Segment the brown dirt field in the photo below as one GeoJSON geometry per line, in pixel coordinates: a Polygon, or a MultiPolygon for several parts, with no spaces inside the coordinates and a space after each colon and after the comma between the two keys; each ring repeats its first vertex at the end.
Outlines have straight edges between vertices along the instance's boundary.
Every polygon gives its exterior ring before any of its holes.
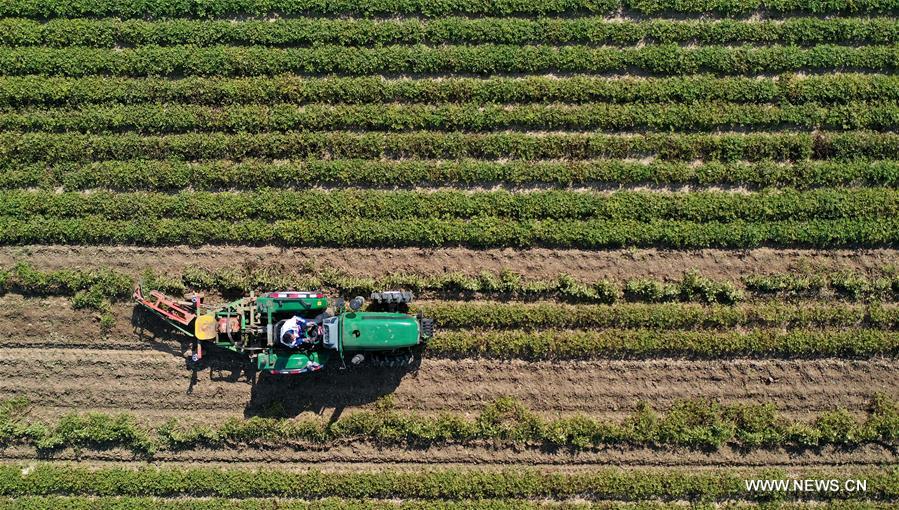
{"type": "Polygon", "coordinates": [[[25,260],[41,269],[112,267],[136,276],[148,269],[179,272],[186,266],[200,266],[214,269],[276,264],[288,267],[299,267],[312,259],[318,269],[333,268],[356,276],[379,276],[391,273],[437,273],[454,270],[473,275],[483,270],[496,271],[510,269],[535,278],[553,278],[564,272],[585,279],[625,279],[639,277],[680,278],[685,270],[695,269],[711,278],[738,280],[742,274],[782,272],[799,269],[849,269],[864,272],[899,266],[899,249],[845,250],[760,249],[748,250],[698,250],[682,251],[647,249],[596,251],[539,249],[520,250],[510,249],[476,250],[461,248],[431,249],[402,248],[366,249],[348,249],[211,246],[189,247],[185,246],[157,248],[117,246],[105,247],[83,246],[25,246],[21,247],[0,247],[0,266],[9,266],[25,260]]]}

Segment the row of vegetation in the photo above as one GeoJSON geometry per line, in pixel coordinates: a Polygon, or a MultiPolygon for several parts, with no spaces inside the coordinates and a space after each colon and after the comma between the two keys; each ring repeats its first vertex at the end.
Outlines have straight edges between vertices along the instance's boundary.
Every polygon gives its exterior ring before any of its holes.
{"type": "Polygon", "coordinates": [[[632,45],[642,42],[719,44],[746,43],[811,45],[825,43],[889,44],[899,41],[899,23],[893,18],[789,18],[785,20],[734,21],[730,20],[676,20],[654,19],[627,22],[611,21],[601,17],[571,18],[477,18],[450,17],[430,20],[416,18],[375,20],[361,19],[296,18],[271,20],[217,21],[186,19],[159,21],[108,19],[58,19],[47,22],[13,18],[0,18],[0,46],[107,47],[154,45],[292,45],[338,44],[352,46],[403,44],[484,43],[515,44],[565,44],[582,43],[632,45]]]}
{"type": "Polygon", "coordinates": [[[648,191],[620,191],[609,193],[583,191],[458,191],[315,190],[297,191],[268,190],[244,192],[121,193],[102,191],[88,192],[0,191],[0,216],[26,219],[38,216],[49,218],[73,218],[96,216],[112,220],[175,218],[237,221],[255,219],[275,221],[293,219],[300,210],[305,220],[363,218],[399,220],[423,217],[441,219],[489,217],[522,220],[551,219],[593,219],[653,221],[660,220],[677,220],[694,222],[767,221],[888,218],[899,216],[899,190],[884,188],[857,188],[853,189],[821,189],[800,192],[775,190],[751,194],[711,191],[659,193],[648,191]]]}
{"type": "Polygon", "coordinates": [[[484,328],[503,329],[622,328],[631,329],[682,330],[756,328],[864,328],[890,330],[899,325],[899,309],[893,306],[873,305],[866,306],[843,304],[790,304],[774,303],[711,307],[694,304],[643,304],[635,303],[610,305],[568,305],[557,303],[444,302],[436,301],[412,305],[414,310],[419,310],[445,328],[467,329],[475,325],[484,328]]]}
{"type": "Polygon", "coordinates": [[[695,331],[650,329],[564,330],[504,330],[484,331],[473,334],[469,331],[443,330],[428,343],[427,355],[433,357],[464,358],[479,357],[504,359],[545,360],[669,357],[714,358],[755,357],[760,358],[811,358],[822,357],[861,358],[877,356],[896,356],[899,352],[899,333],[892,331],[861,329],[837,330],[812,330],[754,329],[747,331],[695,331]]]}
{"type": "Polygon", "coordinates": [[[72,465],[39,464],[33,467],[11,464],[0,465],[0,495],[14,497],[64,495],[250,498],[271,497],[290,497],[314,500],[322,498],[370,498],[410,500],[529,499],[533,500],[581,498],[593,500],[636,501],[646,500],[711,502],[716,501],[787,501],[808,500],[839,501],[843,500],[895,502],[899,497],[899,470],[887,468],[834,468],[823,470],[793,470],[788,474],[778,469],[758,470],[710,469],[695,471],[682,470],[632,470],[608,469],[550,473],[529,469],[487,470],[430,470],[399,472],[350,472],[290,471],[269,467],[264,470],[200,468],[107,468],[93,469],[72,465]],[[746,479],[810,479],[867,480],[867,491],[788,491],[780,492],[746,491],[746,479]]]}
{"type": "Polygon", "coordinates": [[[228,419],[220,425],[200,425],[169,420],[153,430],[137,424],[135,417],[127,414],[111,415],[102,413],[68,414],[51,425],[27,418],[28,401],[16,399],[3,402],[0,408],[0,445],[29,445],[46,452],[66,448],[126,448],[149,455],[161,449],[174,450],[243,446],[304,448],[310,444],[325,445],[338,441],[363,441],[383,446],[424,447],[449,444],[469,445],[489,442],[495,446],[526,446],[550,449],[588,450],[610,445],[683,447],[716,449],[725,446],[741,448],[799,447],[804,448],[832,445],[846,447],[868,444],[896,445],[899,440],[899,406],[882,396],[874,399],[869,414],[861,421],[845,410],[823,412],[810,422],[790,420],[779,415],[774,405],[725,405],[701,401],[681,401],[661,415],[646,404],[640,404],[636,412],[619,423],[578,415],[561,418],[543,418],[512,399],[501,399],[485,406],[475,418],[445,413],[435,416],[396,411],[389,400],[380,402],[374,411],[359,410],[331,421],[318,418],[270,418],[228,419]]]}
{"type": "Polygon", "coordinates": [[[225,160],[191,162],[171,160],[133,160],[74,163],[20,165],[10,160],[0,174],[0,189],[38,188],[71,191],[102,189],[117,191],[250,190],[265,188],[304,188],[312,186],[381,187],[455,186],[466,187],[501,185],[518,187],[539,186],[590,186],[598,184],[680,186],[742,186],[754,188],[774,187],[804,189],[833,186],[875,186],[899,187],[899,161],[862,161],[848,162],[806,161],[790,164],[771,162],[709,162],[698,164],[684,162],[600,160],[576,161],[507,161],[501,162],[470,160],[450,161],[419,160],[375,161],[357,159],[270,161],[247,159],[238,162],[225,160]]]}
{"type": "Polygon", "coordinates": [[[110,220],[100,217],[87,216],[75,219],[33,217],[25,220],[0,216],[0,244],[174,245],[231,244],[296,246],[367,247],[431,247],[464,246],[476,248],[503,247],[539,247],[593,249],[626,247],[721,248],[745,249],[765,246],[834,248],[839,247],[878,247],[892,244],[899,240],[899,221],[894,218],[797,221],[772,221],[757,223],[740,221],[699,223],[669,220],[655,220],[647,223],[633,220],[513,220],[481,216],[470,220],[435,219],[379,220],[352,218],[339,222],[322,220],[260,221],[177,220],[173,219],[110,220]]]}
{"type": "Polygon", "coordinates": [[[304,48],[240,47],[154,46],[120,49],[24,47],[14,48],[0,47],[0,68],[8,75],[41,75],[75,77],[102,74],[121,76],[271,76],[284,73],[307,74],[340,74],[344,75],[466,73],[485,75],[500,73],[609,73],[635,72],[659,75],[691,74],[705,72],[721,75],[750,75],[796,71],[866,70],[884,72],[895,69],[899,60],[899,49],[896,45],[856,46],[820,45],[808,48],[793,46],[718,46],[684,47],[676,45],[651,45],[623,48],[578,45],[560,46],[532,45],[487,45],[391,46],[369,48],[326,45],[304,48]]]}
{"type": "Polygon", "coordinates": [[[306,510],[545,510],[682,510],[686,508],[701,510],[759,510],[760,506],[777,510],[886,510],[893,507],[894,503],[870,501],[842,501],[836,500],[811,503],[783,502],[758,504],[745,502],[697,503],[686,505],[681,502],[642,502],[638,503],[603,501],[552,502],[515,499],[502,500],[486,499],[453,501],[413,500],[391,501],[367,499],[362,500],[331,498],[311,500],[276,498],[247,498],[243,499],[178,497],[174,498],[137,497],[45,496],[26,496],[15,498],[0,498],[0,510],[55,510],[62,508],[69,510],[306,510]]]}
{"type": "Polygon", "coordinates": [[[140,153],[145,159],[343,158],[405,158],[452,159],[479,158],[493,160],[512,158],[529,160],[552,159],[640,158],[653,156],[663,160],[686,161],[698,160],[745,161],[829,159],[850,161],[893,159],[899,152],[899,134],[864,131],[800,133],[794,132],[766,133],[684,134],[678,133],[618,134],[568,133],[444,133],[419,131],[407,133],[354,132],[336,131],[244,134],[202,133],[145,136],[129,133],[106,135],[31,133],[0,133],[0,165],[40,162],[85,162],[129,159],[140,153]]]}
{"type": "MultiPolygon", "coordinates": [[[[473,276],[455,272],[434,275],[420,274],[393,274],[378,278],[353,276],[332,270],[315,271],[312,267],[294,271],[271,267],[208,269],[200,267],[187,267],[180,274],[169,272],[162,276],[149,269],[142,274],[141,281],[145,287],[175,294],[184,294],[192,291],[213,292],[228,296],[270,289],[325,289],[328,293],[350,297],[390,289],[403,289],[430,296],[446,297],[479,295],[521,300],[554,299],[576,302],[593,302],[610,304],[623,301],[652,303],[689,302],[735,304],[748,298],[764,299],[770,296],[781,298],[838,298],[856,301],[891,301],[899,298],[899,277],[892,273],[869,275],[848,271],[757,274],[744,275],[741,286],[734,282],[710,279],[693,270],[686,272],[680,280],[635,278],[620,282],[605,279],[586,283],[563,273],[553,280],[526,278],[521,274],[506,270],[497,273],[485,271],[473,276]]],[[[40,271],[23,262],[9,269],[0,268],[0,292],[10,291],[28,295],[74,295],[82,291],[92,291],[111,299],[128,297],[137,282],[128,275],[109,268],[40,271]]]]}
{"type": "Polygon", "coordinates": [[[235,104],[322,103],[340,103],[353,104],[402,102],[413,103],[469,102],[474,103],[576,103],[607,102],[611,103],[724,101],[738,103],[843,103],[855,101],[894,101],[899,99],[899,75],[844,73],[813,75],[785,74],[774,77],[720,77],[697,75],[656,78],[581,76],[548,77],[544,76],[471,78],[460,77],[387,79],[382,77],[302,77],[287,75],[267,77],[222,78],[218,77],[184,77],[175,80],[156,78],[11,76],[0,77],[0,106],[95,104],[187,103],[215,106],[235,104]]]}
{"type": "MultiPolygon", "coordinates": [[[[757,303],[732,306],[706,306],[688,303],[623,303],[611,305],[570,305],[550,302],[522,303],[432,301],[412,305],[434,319],[444,328],[465,329],[475,325],[484,328],[502,329],[563,328],[611,328],[668,330],[756,328],[864,328],[886,330],[894,329],[899,321],[899,310],[895,306],[878,304],[862,305],[839,303],[757,303]]],[[[22,265],[14,270],[4,273],[5,288],[31,294],[96,295],[104,297],[129,295],[131,288],[131,279],[116,272],[67,270],[52,272],[39,272],[22,265]]],[[[728,286],[691,274],[678,287],[678,299],[705,301],[724,300],[723,296],[731,292],[728,286]]],[[[609,289],[609,296],[618,290],[613,285],[603,281],[590,286],[562,277],[558,289],[567,288],[570,296],[609,289]]],[[[206,272],[199,271],[181,277],[206,289],[214,279],[206,272]]],[[[165,289],[180,288],[186,282],[167,277],[154,276],[153,286],[165,289]]],[[[371,283],[361,279],[349,279],[351,289],[362,290],[371,283]]],[[[232,288],[231,292],[240,292],[245,289],[232,288]]],[[[498,277],[494,282],[503,285],[498,277]]]]}
{"type": "Polygon", "coordinates": [[[0,129],[10,131],[109,133],[128,131],[153,134],[213,131],[235,133],[344,130],[393,131],[431,130],[436,131],[491,131],[503,129],[573,131],[619,131],[648,130],[707,131],[739,127],[756,130],[785,128],[848,130],[853,129],[889,130],[899,126],[899,103],[891,101],[821,105],[814,103],[769,105],[719,103],[663,104],[517,105],[500,105],[486,106],[478,103],[426,105],[377,104],[373,105],[246,105],[218,107],[179,104],[145,105],[88,106],[78,109],[53,109],[0,111],[0,129]]]}
{"type": "Polygon", "coordinates": [[[429,17],[441,17],[454,14],[511,16],[591,13],[604,14],[617,12],[623,9],[643,14],[676,13],[710,13],[722,15],[744,15],[759,11],[770,13],[790,14],[797,12],[816,14],[876,14],[897,12],[895,1],[887,0],[551,0],[537,3],[512,0],[489,2],[473,0],[445,0],[436,4],[425,0],[341,0],[326,3],[318,0],[215,0],[204,2],[159,3],[146,0],[137,1],[109,0],[73,0],[65,2],[35,2],[27,0],[9,0],[0,6],[0,16],[17,16],[38,18],[94,16],[99,17],[144,18],[164,18],[177,17],[208,18],[232,16],[311,15],[325,16],[342,15],[371,16],[414,15],[429,17]]]}

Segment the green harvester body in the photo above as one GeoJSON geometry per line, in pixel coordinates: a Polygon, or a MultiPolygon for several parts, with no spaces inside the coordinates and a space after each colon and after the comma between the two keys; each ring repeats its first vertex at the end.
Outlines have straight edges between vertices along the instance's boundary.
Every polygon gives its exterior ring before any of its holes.
{"type": "Polygon", "coordinates": [[[139,287],[134,294],[135,301],[181,331],[195,337],[198,343],[193,356],[194,362],[202,359],[204,345],[246,354],[255,359],[258,371],[274,374],[300,374],[320,370],[334,357],[345,367],[347,359],[355,365],[369,358],[378,364],[400,366],[412,362],[414,349],[423,344],[433,335],[433,321],[396,310],[404,307],[411,298],[411,292],[375,293],[376,305],[383,305],[386,299],[391,311],[360,311],[362,300],[356,297],[357,304],[346,311],[342,299],[338,300],[334,316],[328,313],[330,302],[322,293],[283,291],[248,296],[222,305],[206,306],[200,296],[187,301],[178,301],[155,291],[145,298],[139,287]],[[311,338],[314,343],[296,348],[287,347],[280,342],[279,331],[283,321],[297,316],[315,323],[311,338]]]}

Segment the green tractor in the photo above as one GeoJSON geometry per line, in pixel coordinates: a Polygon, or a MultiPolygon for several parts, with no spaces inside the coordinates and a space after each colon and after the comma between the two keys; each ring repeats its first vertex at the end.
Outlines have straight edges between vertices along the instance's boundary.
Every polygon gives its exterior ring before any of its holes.
{"type": "Polygon", "coordinates": [[[411,292],[400,291],[380,292],[371,294],[372,305],[362,312],[363,297],[356,297],[347,306],[343,299],[336,299],[333,309],[334,314],[329,313],[329,300],[322,293],[312,292],[281,291],[249,296],[225,304],[209,306],[202,302],[202,296],[196,295],[189,301],[178,301],[154,290],[145,297],[139,286],[134,293],[135,302],[182,332],[197,339],[192,361],[198,362],[203,358],[203,344],[249,355],[261,372],[288,375],[319,371],[335,356],[345,368],[347,361],[354,366],[365,362],[381,366],[404,366],[413,363],[415,349],[427,342],[434,334],[434,320],[408,314],[407,308],[413,297],[411,292]],[[281,343],[279,333],[284,322],[296,316],[313,324],[306,332],[306,341],[295,349],[281,343]]]}

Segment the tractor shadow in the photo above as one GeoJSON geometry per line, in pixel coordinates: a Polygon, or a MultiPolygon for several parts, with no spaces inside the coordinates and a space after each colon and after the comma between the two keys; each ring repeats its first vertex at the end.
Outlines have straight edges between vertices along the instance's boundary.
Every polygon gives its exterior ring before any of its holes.
{"type": "Polygon", "coordinates": [[[323,371],[295,376],[280,376],[268,374],[259,374],[252,388],[250,401],[244,411],[245,417],[257,416],[290,418],[306,411],[328,417],[329,421],[336,421],[345,409],[372,403],[394,392],[405,378],[416,378],[421,360],[420,353],[416,353],[413,363],[403,368],[350,367],[344,368],[339,360],[333,360],[323,371]]]}
{"type": "Polygon", "coordinates": [[[203,349],[203,360],[192,362],[190,355],[197,348],[192,338],[159,320],[154,314],[135,306],[130,322],[135,336],[151,348],[184,360],[185,370],[191,375],[185,392],[189,395],[202,380],[231,383],[242,386],[233,390],[241,392],[246,391],[245,385],[251,385],[250,397],[244,408],[244,417],[291,418],[305,412],[311,412],[337,420],[345,408],[370,404],[395,391],[405,378],[416,378],[421,361],[420,352],[416,352],[413,363],[403,368],[346,367],[335,357],[321,371],[293,376],[275,375],[258,372],[255,363],[238,353],[214,348],[203,349]]]}

